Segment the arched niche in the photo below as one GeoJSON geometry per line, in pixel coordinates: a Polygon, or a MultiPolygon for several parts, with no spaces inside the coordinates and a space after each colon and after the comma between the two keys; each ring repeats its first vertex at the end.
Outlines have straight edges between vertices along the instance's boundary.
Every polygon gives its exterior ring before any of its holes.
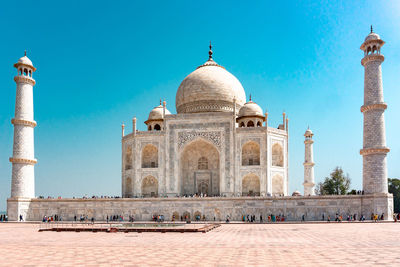
{"type": "Polygon", "coordinates": [[[132,168],[132,148],[129,144],[126,148],[125,155],[125,170],[133,169],[132,168]]]}
{"type": "Polygon", "coordinates": [[[274,166],[283,167],[284,160],[283,149],[281,145],[277,143],[275,143],[272,147],[272,166],[274,166]]]}
{"type": "Polygon", "coordinates": [[[200,137],[185,145],[180,155],[179,166],[180,173],[178,183],[178,187],[181,195],[192,195],[196,194],[219,195],[220,173],[220,157],[217,148],[212,144],[200,137]]]}
{"type": "Polygon", "coordinates": [[[129,177],[127,177],[125,183],[125,197],[132,197],[133,192],[133,188],[132,179],[129,177]]]}
{"type": "Polygon", "coordinates": [[[260,196],[260,180],[258,176],[254,174],[249,174],[245,176],[244,176],[242,180],[242,196],[260,196]]]}
{"type": "Polygon", "coordinates": [[[245,143],[242,148],[242,166],[260,165],[260,148],[259,144],[253,141],[248,141],[250,142],[245,143]]]}
{"type": "Polygon", "coordinates": [[[161,130],[161,126],[159,124],[155,124],[154,126],[154,130],[159,131],[161,130]]]}
{"type": "Polygon", "coordinates": [[[142,152],[142,168],[158,168],[158,150],[156,146],[151,144],[147,144],[147,145],[143,147],[142,152]]]}
{"type": "Polygon", "coordinates": [[[143,198],[144,197],[157,197],[158,195],[158,181],[155,177],[151,176],[146,176],[142,181],[141,190],[143,198]]]}
{"type": "Polygon", "coordinates": [[[283,176],[277,174],[273,176],[272,181],[272,195],[277,196],[283,195],[284,193],[284,189],[283,176]]]}

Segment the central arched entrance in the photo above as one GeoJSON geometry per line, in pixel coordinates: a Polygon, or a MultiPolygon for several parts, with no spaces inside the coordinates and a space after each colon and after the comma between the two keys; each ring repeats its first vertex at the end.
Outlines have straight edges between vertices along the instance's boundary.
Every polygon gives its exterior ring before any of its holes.
{"type": "Polygon", "coordinates": [[[219,195],[220,178],[219,153],[215,146],[208,142],[200,138],[199,138],[185,146],[180,156],[180,173],[179,186],[181,195],[192,195],[196,194],[219,195]]]}

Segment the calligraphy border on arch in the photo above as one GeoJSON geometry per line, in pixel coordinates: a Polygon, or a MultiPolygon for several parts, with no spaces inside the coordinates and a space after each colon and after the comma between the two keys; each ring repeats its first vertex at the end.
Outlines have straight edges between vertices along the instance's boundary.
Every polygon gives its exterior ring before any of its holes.
{"type": "Polygon", "coordinates": [[[220,152],[221,148],[222,136],[221,131],[179,131],[178,134],[178,149],[181,150],[185,145],[186,144],[194,140],[198,137],[204,138],[205,139],[209,141],[217,147],[220,152]]]}

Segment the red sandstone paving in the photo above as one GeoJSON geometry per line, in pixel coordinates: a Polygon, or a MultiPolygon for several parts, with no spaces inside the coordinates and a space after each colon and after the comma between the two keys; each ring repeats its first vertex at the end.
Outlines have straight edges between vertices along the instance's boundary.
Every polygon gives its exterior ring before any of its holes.
{"type": "Polygon", "coordinates": [[[38,232],[39,224],[9,223],[0,223],[0,266],[78,266],[179,266],[324,266],[335,265],[380,266],[400,266],[400,223],[341,223],[307,224],[226,224],[208,233],[144,233],[38,232]]]}

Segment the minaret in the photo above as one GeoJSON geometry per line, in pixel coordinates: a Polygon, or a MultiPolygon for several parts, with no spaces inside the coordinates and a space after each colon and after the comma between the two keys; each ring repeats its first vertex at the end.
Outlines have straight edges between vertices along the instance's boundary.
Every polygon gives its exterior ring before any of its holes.
{"type": "Polygon", "coordinates": [[[388,193],[387,176],[386,155],[390,150],[386,146],[384,112],[387,107],[387,103],[384,103],[383,92],[381,64],[384,60],[384,57],[380,51],[385,42],[381,40],[379,35],[374,33],[371,25],[371,32],[366,38],[360,49],[364,51],[364,57],[361,62],[365,69],[364,84],[364,104],[361,108],[364,117],[363,134],[363,148],[359,151],[363,158],[363,189],[365,194],[388,193]]]}
{"type": "Polygon", "coordinates": [[[35,85],[35,81],[32,77],[32,75],[36,70],[31,61],[27,56],[25,51],[25,56],[20,58],[14,66],[18,72],[14,79],[17,85],[15,111],[15,117],[10,121],[14,126],[13,156],[9,159],[12,164],[11,198],[17,199],[20,198],[35,198],[34,177],[34,165],[38,162],[34,157],[34,127],[38,124],[34,121],[33,114],[33,86],[35,85]]]}
{"type": "Polygon", "coordinates": [[[314,141],[312,140],[313,134],[311,130],[307,129],[304,135],[305,137],[305,142],[304,140],[305,148],[305,160],[303,164],[304,166],[304,184],[303,182],[304,190],[304,196],[313,195],[315,195],[314,186],[315,186],[314,179],[314,167],[315,163],[313,161],[313,145],[314,141]]]}

